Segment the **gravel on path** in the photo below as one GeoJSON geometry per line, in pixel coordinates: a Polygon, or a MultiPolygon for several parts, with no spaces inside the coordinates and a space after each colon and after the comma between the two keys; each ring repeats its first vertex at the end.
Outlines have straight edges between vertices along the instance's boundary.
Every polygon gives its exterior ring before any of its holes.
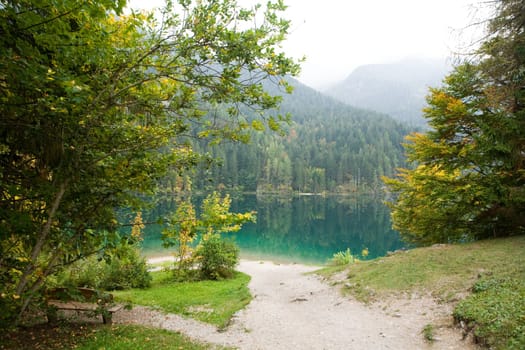
{"type": "Polygon", "coordinates": [[[254,298],[247,307],[236,314],[227,330],[219,331],[213,326],[172,314],[166,314],[143,307],[137,306],[130,310],[119,311],[114,317],[114,322],[142,324],[180,332],[198,341],[250,350],[337,349],[476,349],[470,340],[462,340],[461,332],[452,326],[451,305],[437,303],[429,296],[394,297],[369,305],[342,296],[339,290],[311,272],[319,268],[297,264],[277,264],[266,262],[242,260],[238,269],[252,277],[249,287],[254,298]],[[431,323],[436,341],[426,342],[422,333],[423,328],[431,323]]]}

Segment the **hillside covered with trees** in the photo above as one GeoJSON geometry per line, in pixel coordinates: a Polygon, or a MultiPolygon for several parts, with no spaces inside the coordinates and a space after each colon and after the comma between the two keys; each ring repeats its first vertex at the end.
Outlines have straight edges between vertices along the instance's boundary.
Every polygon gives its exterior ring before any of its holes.
{"type": "Polygon", "coordinates": [[[404,162],[402,143],[404,136],[410,132],[409,128],[387,116],[374,112],[351,107],[324,95],[294,80],[290,80],[290,84],[295,88],[291,95],[285,95],[279,111],[283,114],[289,114],[292,121],[286,128],[284,136],[266,132],[253,134],[249,144],[226,143],[214,148],[209,147],[209,142],[196,142],[194,148],[202,153],[210,151],[213,158],[222,160],[210,168],[201,168],[193,184],[195,188],[234,188],[251,192],[336,192],[341,193],[378,191],[382,186],[380,177],[386,175],[391,176],[397,167],[403,166],[404,162]]]}

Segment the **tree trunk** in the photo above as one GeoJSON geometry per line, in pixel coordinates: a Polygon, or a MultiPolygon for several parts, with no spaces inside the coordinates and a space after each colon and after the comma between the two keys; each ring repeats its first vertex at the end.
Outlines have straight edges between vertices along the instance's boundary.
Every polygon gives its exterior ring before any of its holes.
{"type": "MultiPolygon", "coordinates": [[[[32,250],[30,261],[23,273],[16,289],[16,294],[22,296],[23,299],[27,298],[22,295],[23,294],[37,266],[39,257],[41,253],[47,238],[50,232],[52,223],[54,219],[67,186],[68,181],[67,180],[61,183],[50,208],[47,220],[41,230],[36,243],[32,250]]],[[[26,308],[28,304],[28,300],[24,300],[22,305],[26,308]]],[[[29,300],[32,297],[28,296],[29,300]]]]}

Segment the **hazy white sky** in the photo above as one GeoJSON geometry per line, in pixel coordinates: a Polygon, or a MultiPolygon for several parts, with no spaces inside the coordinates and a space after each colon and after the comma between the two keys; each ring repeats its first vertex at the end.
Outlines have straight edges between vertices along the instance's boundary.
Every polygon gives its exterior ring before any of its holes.
{"type": "Polygon", "coordinates": [[[458,48],[459,39],[466,39],[461,29],[471,23],[470,16],[472,0],[325,0],[321,1],[287,0],[289,17],[293,20],[293,29],[285,48],[286,52],[294,56],[306,55],[307,60],[304,64],[300,80],[313,87],[320,87],[332,82],[344,79],[357,66],[364,64],[389,62],[412,56],[435,57],[447,57],[458,48]]]}
{"type": "MultiPolygon", "coordinates": [[[[283,46],[284,51],[294,57],[307,56],[299,80],[308,85],[319,88],[344,79],[358,66],[363,64],[392,62],[407,57],[447,57],[458,49],[460,41],[469,42],[462,29],[472,22],[471,16],[473,0],[291,0],[284,0],[289,7],[284,17],[292,20],[291,34],[283,46]]],[[[148,8],[162,4],[162,0],[131,0],[130,5],[135,8],[139,7],[148,8]]]]}

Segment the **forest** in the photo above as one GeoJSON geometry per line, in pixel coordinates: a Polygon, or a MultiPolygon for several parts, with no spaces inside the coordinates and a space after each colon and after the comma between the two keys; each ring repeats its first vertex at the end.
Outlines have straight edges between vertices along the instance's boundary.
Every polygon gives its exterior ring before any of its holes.
{"type": "MultiPolygon", "coordinates": [[[[285,126],[283,135],[269,132],[252,133],[249,144],[228,142],[211,148],[208,141],[193,142],[193,148],[199,153],[210,152],[211,158],[219,160],[207,168],[201,167],[193,180],[194,189],[234,189],[247,192],[270,193],[289,193],[293,192],[308,193],[380,193],[382,188],[381,176],[393,176],[396,168],[404,166],[404,151],[401,145],[410,128],[386,115],[345,105],[310,88],[293,79],[288,79],[295,92],[290,95],[284,95],[279,112],[291,115],[291,122],[285,126]]],[[[273,93],[271,85],[267,84],[268,90],[273,93]]],[[[280,92],[274,88],[276,95],[280,92]]]]}
{"type": "MultiPolygon", "coordinates": [[[[317,93],[292,79],[300,73],[300,62],[284,53],[280,45],[291,31],[290,22],[281,16],[286,7],[282,0],[269,1],[266,5],[242,9],[235,0],[167,1],[161,14],[124,11],[126,1],[27,0],[0,3],[0,227],[0,329],[23,323],[24,317],[45,304],[46,290],[59,284],[60,275],[76,264],[110,267],[113,277],[122,277],[122,263],[138,266],[146,277],[148,272],[136,245],[143,222],[140,214],[152,197],[185,190],[235,190],[264,193],[382,193],[388,191],[393,224],[405,240],[415,245],[446,244],[525,234],[525,28],[523,0],[494,0],[494,15],[487,23],[487,34],[473,56],[455,67],[441,86],[430,89],[424,114],[430,129],[415,131],[383,114],[354,108],[317,93]],[[123,207],[136,214],[131,235],[122,234],[118,211],[123,207]]],[[[219,233],[238,230],[243,222],[255,221],[255,213],[230,213],[231,198],[215,192],[206,199],[200,218],[190,200],[180,202],[168,224],[166,245],[188,245],[200,229],[210,240],[201,240],[203,255],[218,250],[233,256],[228,273],[233,276],[238,252],[235,246],[222,242],[219,233]]],[[[516,280],[523,292],[523,269],[516,280]]]]}

